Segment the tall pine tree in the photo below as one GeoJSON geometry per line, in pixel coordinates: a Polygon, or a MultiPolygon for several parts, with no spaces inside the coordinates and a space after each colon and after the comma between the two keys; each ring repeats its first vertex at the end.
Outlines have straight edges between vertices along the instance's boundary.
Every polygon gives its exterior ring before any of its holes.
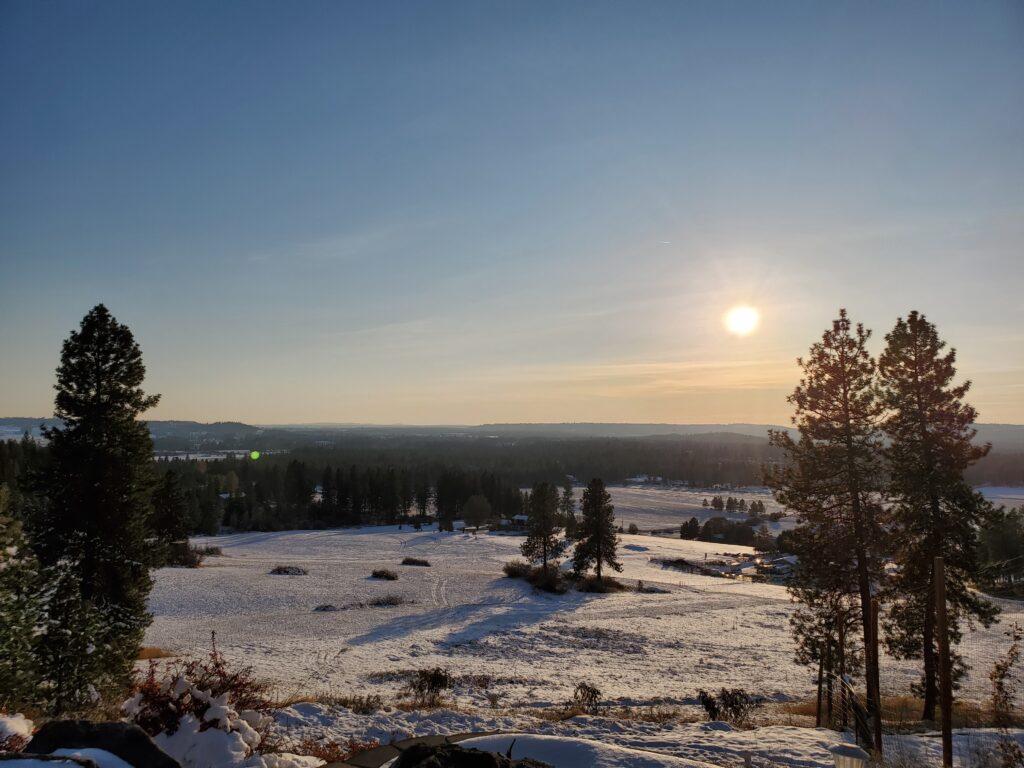
{"type": "MultiPolygon", "coordinates": [[[[798,591],[793,591],[796,598],[812,596],[816,588],[828,593],[848,583],[857,600],[863,641],[868,705],[872,713],[880,708],[878,662],[871,650],[872,602],[880,575],[882,536],[879,490],[882,468],[879,424],[883,415],[875,384],[875,363],[865,348],[871,332],[851,322],[842,308],[839,317],[811,348],[809,358],[798,360],[804,376],[787,400],[795,407],[793,422],[799,433],[797,441],[783,431],[771,431],[770,442],[784,451],[784,463],[768,472],[766,480],[777,500],[797,514],[801,528],[801,553],[814,555],[797,570],[798,591]]],[[[816,598],[806,604],[810,608],[824,601],[816,598]]]]}
{"type": "Polygon", "coordinates": [[[960,640],[960,622],[976,620],[989,627],[998,611],[994,605],[970,590],[968,583],[978,575],[978,530],[992,518],[992,508],[964,479],[965,470],[988,453],[989,445],[972,445],[976,410],[963,401],[971,382],[954,385],[956,353],[940,339],[935,326],[914,310],[886,336],[887,346],[878,361],[883,400],[889,410],[884,425],[890,469],[889,494],[893,518],[891,528],[894,557],[898,569],[886,592],[891,604],[885,624],[887,648],[897,657],[923,660],[923,720],[934,720],[938,701],[937,671],[938,665],[933,558],[944,557],[948,624],[952,646],[960,640]]]}
{"type": "MultiPolygon", "coordinates": [[[[141,353],[128,327],[117,322],[102,304],[91,310],[64,343],[57,373],[55,415],[64,426],[45,430],[50,443],[50,461],[37,477],[43,502],[29,521],[29,540],[43,568],[64,586],[54,594],[47,630],[40,642],[42,657],[59,658],[72,635],[90,648],[88,669],[70,675],[66,683],[100,688],[125,682],[150,619],[145,603],[151,586],[150,569],[157,553],[149,540],[155,475],[149,427],[137,417],[157,403],[159,397],[146,395],[141,388],[145,373],[141,353]],[[95,627],[95,637],[82,634],[95,627]],[[82,616],[82,626],[73,625],[82,616]]],[[[77,690],[65,690],[53,702],[57,712],[80,700],[77,690]]]]}
{"type": "Polygon", "coordinates": [[[533,485],[528,509],[527,538],[520,548],[524,556],[531,561],[541,561],[542,569],[547,570],[549,561],[561,557],[567,545],[565,541],[558,534],[560,526],[557,489],[550,483],[543,482],[533,485]]]}
{"type": "Polygon", "coordinates": [[[582,517],[577,534],[578,539],[573,559],[575,572],[579,575],[584,573],[594,565],[598,580],[602,580],[602,570],[605,565],[616,571],[621,571],[622,567],[616,559],[616,552],[618,537],[614,519],[614,508],[611,502],[611,498],[602,480],[594,478],[583,492],[581,503],[582,517]]]}

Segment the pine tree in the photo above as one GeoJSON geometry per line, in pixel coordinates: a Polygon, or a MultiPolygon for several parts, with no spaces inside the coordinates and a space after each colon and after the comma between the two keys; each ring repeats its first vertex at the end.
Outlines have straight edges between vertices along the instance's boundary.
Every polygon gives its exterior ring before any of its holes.
{"type": "Polygon", "coordinates": [[[963,479],[965,470],[988,453],[990,446],[972,445],[976,410],[963,401],[971,382],[954,386],[956,352],[939,339],[936,327],[915,311],[897,321],[893,330],[886,336],[887,347],[878,360],[883,399],[889,410],[883,427],[889,440],[889,495],[892,505],[892,545],[898,571],[886,591],[891,603],[885,624],[887,648],[897,657],[923,660],[923,720],[934,720],[938,698],[937,675],[938,664],[933,563],[936,556],[944,557],[950,645],[960,642],[960,622],[978,620],[985,626],[991,625],[999,609],[969,589],[969,582],[978,576],[978,530],[994,516],[990,504],[963,479]]]}
{"type": "MultiPolygon", "coordinates": [[[[118,323],[101,304],[87,314],[78,329],[64,342],[56,385],[55,415],[64,426],[45,430],[50,443],[50,461],[37,477],[38,490],[45,501],[28,521],[29,542],[46,573],[56,573],[63,585],[59,612],[50,614],[47,633],[42,637],[42,658],[64,654],[70,636],[94,649],[93,664],[88,667],[89,685],[123,684],[130,671],[149,618],[145,604],[151,585],[150,570],[157,552],[148,540],[155,478],[152,442],[147,425],[137,417],[158,402],[158,396],[147,396],[141,388],[145,373],[141,353],[128,327],[118,323]],[[90,638],[88,627],[71,624],[77,616],[96,617],[97,635],[90,638]]],[[[58,709],[77,699],[78,691],[69,690],[53,700],[58,709]]]]}
{"type": "Polygon", "coordinates": [[[881,473],[881,446],[878,426],[883,412],[875,388],[875,364],[865,347],[871,333],[858,324],[855,328],[843,309],[839,317],[811,348],[809,358],[797,360],[804,374],[788,401],[794,406],[798,440],[781,431],[770,432],[770,443],[784,452],[784,464],[770,469],[765,480],[780,503],[797,514],[801,528],[801,561],[791,591],[797,599],[809,600],[816,590],[824,592],[849,589],[858,601],[865,659],[868,708],[873,712],[880,708],[878,666],[870,651],[872,599],[880,574],[880,551],[883,541],[878,493],[881,473]]]}
{"type": "Polygon", "coordinates": [[[577,523],[575,508],[574,490],[571,482],[567,480],[564,484],[559,502],[559,512],[561,516],[565,530],[566,538],[571,540],[575,538],[577,523]]]}
{"type": "Polygon", "coordinates": [[[530,497],[528,511],[527,538],[521,547],[522,555],[530,561],[540,561],[543,570],[547,570],[549,561],[557,559],[564,553],[567,545],[566,541],[558,535],[560,528],[558,505],[558,494],[555,486],[546,482],[534,484],[530,497]]]}
{"type": "MultiPolygon", "coordinates": [[[[120,658],[122,640],[108,630],[108,622],[122,624],[131,619],[120,606],[101,605],[82,597],[84,587],[80,560],[65,558],[44,569],[42,576],[41,612],[42,616],[34,651],[41,676],[42,705],[56,714],[77,710],[97,700],[100,695],[99,689],[110,676],[110,670],[106,669],[107,662],[123,663],[120,658]]],[[[68,547],[73,552],[87,550],[87,543],[83,541],[68,547]]]]}
{"type": "Polygon", "coordinates": [[[581,575],[594,565],[598,580],[602,580],[602,566],[606,565],[616,571],[621,571],[622,567],[616,559],[616,551],[618,540],[614,518],[614,506],[602,480],[594,478],[583,492],[581,504],[582,516],[573,561],[576,574],[581,575]]]}
{"type": "Polygon", "coordinates": [[[169,469],[163,476],[153,494],[153,514],[151,522],[151,529],[158,538],[166,542],[173,542],[185,540],[190,533],[189,522],[189,509],[177,475],[169,469]]]}
{"type": "Polygon", "coordinates": [[[33,651],[33,640],[42,615],[38,594],[40,583],[37,562],[27,546],[20,521],[12,508],[12,495],[7,485],[0,485],[0,708],[13,708],[36,702],[38,690],[38,667],[33,651]]]}

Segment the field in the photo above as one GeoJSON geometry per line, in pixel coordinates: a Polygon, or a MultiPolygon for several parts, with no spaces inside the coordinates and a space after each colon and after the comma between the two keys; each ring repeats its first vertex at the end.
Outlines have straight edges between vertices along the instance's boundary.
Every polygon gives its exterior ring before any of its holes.
{"type": "MultiPolygon", "coordinates": [[[[393,527],[229,535],[199,540],[223,548],[223,556],[208,558],[201,568],[159,570],[150,603],[155,618],[145,644],[181,653],[203,653],[214,630],[219,648],[233,661],[252,665],[259,676],[273,681],[279,699],[327,702],[354,695],[379,695],[388,704],[400,703],[409,671],[436,666],[448,667],[458,678],[446,709],[428,713],[393,708],[365,717],[326,703],[297,704],[278,713],[280,723],[293,734],[395,738],[439,732],[510,730],[589,739],[714,761],[748,751],[774,759],[783,751],[791,758],[776,765],[822,766],[831,764],[825,747],[837,734],[777,725],[752,732],[708,731],[698,724],[697,690],[738,687],[778,703],[810,697],[814,689],[813,671],[795,664],[788,623],[792,607],[785,587],[691,574],[660,566],[655,559],[683,557],[691,561],[743,562],[755,555],[748,548],[644,535],[620,537],[621,580],[632,588],[638,580],[667,592],[547,595],[502,575],[502,564],[517,557],[522,536],[416,531],[393,527]],[[614,718],[581,717],[562,723],[535,716],[564,706],[582,680],[596,686],[614,718]],[[670,709],[678,715],[669,722],[645,721],[637,715],[670,709]],[[270,575],[278,565],[303,567],[305,575],[270,575]],[[371,571],[384,568],[398,573],[395,581],[371,579],[371,571]],[[399,565],[406,556],[427,560],[431,567],[399,565]],[[315,611],[328,604],[338,610],[315,611]]],[[[620,523],[636,522],[642,528],[669,527],[682,516],[707,517],[698,493],[631,488],[612,490],[620,523]]],[[[989,693],[988,670],[1007,647],[1003,625],[967,633],[959,650],[972,666],[962,696],[981,700],[989,693]]],[[[888,694],[904,694],[919,675],[914,665],[885,657],[882,666],[883,687],[888,694]]],[[[1010,620],[1021,620],[1021,604],[1001,600],[1010,620]]],[[[921,749],[934,748],[934,740],[923,739],[921,749]]]]}

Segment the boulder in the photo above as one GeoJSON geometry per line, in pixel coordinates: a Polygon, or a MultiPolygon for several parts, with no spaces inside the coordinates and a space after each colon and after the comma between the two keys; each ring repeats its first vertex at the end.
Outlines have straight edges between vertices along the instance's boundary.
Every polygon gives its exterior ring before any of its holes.
{"type": "Polygon", "coordinates": [[[463,747],[453,744],[432,745],[424,744],[415,744],[404,750],[392,768],[551,768],[548,764],[531,759],[513,760],[501,755],[463,747]]]}
{"type": "Polygon", "coordinates": [[[49,721],[39,729],[22,752],[33,754],[49,754],[61,748],[77,749],[97,748],[115,755],[136,768],[180,768],[179,763],[158,748],[143,730],[134,724],[122,723],[99,723],[82,720],[49,721]]]}

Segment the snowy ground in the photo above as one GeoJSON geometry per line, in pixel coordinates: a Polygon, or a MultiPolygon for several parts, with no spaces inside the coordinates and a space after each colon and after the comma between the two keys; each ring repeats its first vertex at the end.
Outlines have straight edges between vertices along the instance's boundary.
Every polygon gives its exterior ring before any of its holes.
{"type": "MultiPolygon", "coordinates": [[[[668,594],[539,594],[523,582],[502,577],[501,565],[518,555],[521,537],[370,528],[366,529],[242,534],[203,540],[223,548],[225,556],[209,558],[203,568],[159,570],[149,604],[155,617],[145,643],[177,651],[203,651],[216,630],[219,647],[231,658],[254,665],[260,674],[277,682],[280,695],[375,693],[393,700],[404,683],[392,673],[442,664],[461,675],[489,678],[486,688],[477,680],[455,690],[459,704],[486,707],[492,695],[503,708],[556,706],[565,703],[580,680],[596,685],[610,704],[635,706],[692,704],[698,688],[737,687],[777,700],[810,695],[813,672],[793,664],[788,624],[791,605],[784,587],[687,574],[658,566],[651,558],[716,559],[749,552],[742,547],[646,536],[621,536],[622,579],[668,589],[668,594]],[[351,607],[387,595],[399,595],[410,602],[396,607],[351,607]],[[276,564],[301,565],[310,571],[306,576],[269,576],[276,564]],[[370,579],[370,571],[382,567],[395,569],[401,578],[393,582],[370,579]],[[431,568],[397,565],[405,555],[429,559],[431,568]],[[322,603],[344,609],[328,613],[313,612],[322,603]]],[[[1007,646],[1000,627],[967,634],[961,651],[976,668],[966,682],[966,693],[981,697],[988,692],[987,670],[1007,646]]],[[[917,673],[913,666],[885,659],[882,684],[891,692],[905,692],[917,673]]],[[[1019,614],[1021,604],[1005,601],[1003,605],[1019,614]]]]}
{"type": "MultiPolygon", "coordinates": [[[[707,499],[709,503],[716,494],[724,499],[730,496],[745,500],[748,505],[753,501],[760,501],[765,504],[766,514],[782,511],[766,487],[756,487],[727,490],[676,488],[643,485],[639,486],[610,486],[608,490],[615,508],[616,521],[625,528],[634,522],[641,531],[669,528],[678,529],[679,525],[695,517],[702,523],[711,517],[723,517],[740,523],[748,519],[749,512],[725,512],[702,506],[702,500],[707,499]]],[[[767,526],[777,534],[781,530],[795,526],[795,518],[789,517],[775,523],[767,521],[767,526]]]]}
{"type": "MultiPolygon", "coordinates": [[[[742,547],[640,535],[621,537],[622,581],[665,588],[666,594],[542,594],[501,574],[502,564],[517,557],[522,536],[439,532],[392,528],[240,534],[201,540],[223,548],[224,556],[209,558],[203,568],[159,570],[149,604],[155,616],[145,644],[180,652],[203,653],[214,630],[219,648],[232,660],[253,665],[260,676],[275,681],[278,697],[296,700],[380,694],[387,710],[366,716],[325,704],[295,704],[276,715],[287,735],[390,740],[416,735],[478,731],[532,732],[537,758],[559,749],[569,764],[679,766],[691,761],[740,767],[747,752],[755,757],[754,765],[817,768],[833,764],[826,748],[839,738],[834,732],[777,725],[744,732],[697,722],[696,690],[735,686],[779,702],[812,695],[813,671],[794,665],[788,622],[792,607],[784,587],[688,574],[659,566],[655,559],[743,561],[754,553],[742,547]],[[577,717],[561,723],[537,717],[537,709],[562,707],[582,680],[598,686],[608,707],[675,709],[680,716],[661,724],[610,711],[603,717],[577,717]],[[460,676],[446,709],[424,712],[396,709],[408,671],[440,665],[460,676]],[[273,576],[268,572],[276,565],[302,565],[308,576],[273,576]],[[394,607],[360,607],[386,595],[399,595],[409,602],[394,607]],[[370,571],[384,566],[399,573],[397,582],[370,579],[370,571]],[[429,559],[430,568],[398,565],[407,556],[429,559]],[[314,612],[323,603],[343,610],[314,612]],[[539,737],[559,737],[555,746],[539,737]]],[[[647,529],[674,526],[694,515],[701,519],[718,514],[699,505],[711,492],[641,488],[611,488],[619,522],[647,529]]],[[[960,651],[973,666],[962,695],[982,699],[989,693],[988,670],[1008,646],[1001,627],[966,633],[960,651]]],[[[905,693],[919,674],[914,665],[883,658],[883,686],[887,693],[905,693]]],[[[939,743],[933,737],[918,737],[897,746],[914,757],[909,764],[931,765],[939,743]]],[[[990,750],[995,734],[970,730],[957,738],[963,756],[990,750]]],[[[1020,602],[1001,601],[1009,614],[1003,623],[1024,619],[1020,602]]],[[[731,495],[772,501],[762,494],[730,491],[731,495]]]]}

